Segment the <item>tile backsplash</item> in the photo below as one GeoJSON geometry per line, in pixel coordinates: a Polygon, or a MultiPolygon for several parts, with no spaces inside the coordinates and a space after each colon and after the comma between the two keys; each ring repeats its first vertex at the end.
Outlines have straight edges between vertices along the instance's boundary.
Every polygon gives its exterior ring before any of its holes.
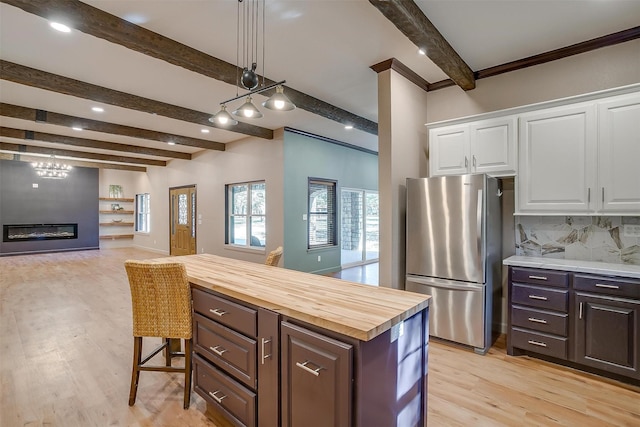
{"type": "Polygon", "coordinates": [[[640,238],[637,231],[640,226],[640,216],[628,217],[610,216],[518,216],[515,219],[515,233],[516,255],[523,256],[539,256],[551,258],[606,262],[612,263],[640,265],[640,238]]]}

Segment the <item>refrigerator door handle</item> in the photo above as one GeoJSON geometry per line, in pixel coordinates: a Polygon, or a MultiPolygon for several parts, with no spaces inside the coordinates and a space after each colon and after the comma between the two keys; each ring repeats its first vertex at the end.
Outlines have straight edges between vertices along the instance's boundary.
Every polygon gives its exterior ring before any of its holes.
{"type": "Polygon", "coordinates": [[[426,278],[418,276],[408,275],[407,274],[406,279],[416,283],[434,287],[435,288],[443,288],[455,290],[468,291],[482,291],[485,285],[476,283],[472,283],[458,284],[461,282],[456,282],[448,280],[442,279],[426,278]]]}
{"type": "Polygon", "coordinates": [[[482,270],[482,276],[485,277],[483,264],[483,260],[485,259],[484,249],[482,243],[483,232],[482,228],[483,206],[483,189],[478,189],[477,201],[476,220],[476,230],[477,238],[476,242],[477,246],[477,252],[480,256],[478,260],[478,265],[482,270]]]}

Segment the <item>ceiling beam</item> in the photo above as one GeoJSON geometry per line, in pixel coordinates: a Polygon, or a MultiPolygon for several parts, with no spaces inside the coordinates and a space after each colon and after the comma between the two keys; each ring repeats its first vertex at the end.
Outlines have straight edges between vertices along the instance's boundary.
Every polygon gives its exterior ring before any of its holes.
{"type": "MultiPolygon", "coordinates": [[[[48,19],[53,15],[66,17],[70,26],[82,32],[108,41],[172,64],[235,86],[237,83],[238,67],[234,65],[125,20],[94,7],[76,0],[42,0],[35,2],[31,0],[2,0],[2,2],[15,6],[25,11],[48,19]]],[[[360,130],[377,135],[377,123],[364,118],[286,86],[286,94],[297,107],[326,118],[344,124],[349,124],[360,130]]],[[[243,133],[240,126],[251,126],[241,123],[227,130],[243,133]]],[[[273,94],[272,90],[263,92],[267,96],[273,94]]],[[[265,78],[265,84],[276,83],[265,78]]]]}
{"type": "Polygon", "coordinates": [[[421,10],[412,0],[368,0],[374,6],[419,48],[424,49],[428,57],[459,86],[465,90],[475,89],[475,80],[473,72],[421,10]]]}
{"type": "MultiPolygon", "coordinates": [[[[63,94],[125,108],[162,116],[205,126],[214,127],[209,120],[212,114],[181,107],[84,82],[7,61],[0,60],[0,78],[16,83],[63,94]]],[[[273,130],[240,122],[231,129],[235,132],[267,139],[273,139],[273,130]]]]}
{"type": "MultiPolygon", "coordinates": [[[[0,127],[0,135],[8,138],[23,139],[29,141],[33,141],[52,142],[58,144],[64,144],[82,147],[95,148],[103,150],[122,151],[134,154],[148,154],[156,156],[163,156],[159,152],[163,152],[176,154],[174,151],[149,149],[144,147],[139,147],[121,144],[116,144],[111,142],[95,141],[90,139],[76,138],[71,136],[55,135],[50,133],[36,132],[24,129],[17,129],[5,127],[0,127]],[[153,155],[149,150],[156,151],[153,155]]],[[[157,160],[139,159],[140,161],[129,163],[143,163],[148,165],[161,166],[166,166],[166,162],[157,160]]],[[[176,153],[182,156],[168,156],[170,157],[191,160],[191,154],[187,153],[176,153]]]]}
{"type": "MultiPolygon", "coordinates": [[[[148,168],[144,167],[113,163],[91,162],[85,161],[69,160],[65,159],[65,163],[74,167],[81,167],[105,169],[109,169],[124,170],[138,172],[146,172],[148,168]]],[[[42,161],[44,157],[27,155],[18,152],[14,153],[4,152],[0,152],[0,159],[27,162],[32,163],[42,161]]]]}
{"type": "Polygon", "coordinates": [[[121,163],[146,164],[157,166],[166,166],[166,162],[162,161],[136,158],[123,156],[117,156],[102,154],[77,151],[36,146],[0,142],[0,150],[22,153],[30,153],[51,155],[85,159],[89,159],[121,163]]]}
{"type": "MultiPolygon", "coordinates": [[[[474,73],[477,80],[502,74],[542,64],[598,49],[634,40],[640,38],[640,26],[624,30],[561,48],[528,57],[480,70],[474,73]]],[[[456,85],[449,79],[429,84],[428,91],[436,90],[456,85]]]]}
{"type": "MultiPolygon", "coordinates": [[[[69,128],[76,126],[86,130],[137,138],[166,143],[173,142],[177,145],[181,145],[221,151],[225,150],[225,144],[211,141],[154,131],[72,116],[63,114],[4,103],[0,103],[0,116],[8,117],[62,126],[69,128]]],[[[146,154],[187,159],[191,158],[190,154],[179,152],[159,149],[147,148],[148,152],[139,151],[140,154],[146,154]]],[[[131,151],[144,148],[135,146],[125,145],[127,147],[131,147],[131,151]]]]}

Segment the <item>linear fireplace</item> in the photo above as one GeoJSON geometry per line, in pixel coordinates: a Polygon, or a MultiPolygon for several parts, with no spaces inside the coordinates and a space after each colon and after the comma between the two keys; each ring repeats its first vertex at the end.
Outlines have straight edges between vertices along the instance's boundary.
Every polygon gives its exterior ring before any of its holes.
{"type": "Polygon", "coordinates": [[[78,223],[74,224],[31,224],[9,225],[3,225],[3,242],[15,242],[22,241],[43,240],[78,239],[78,223]]]}

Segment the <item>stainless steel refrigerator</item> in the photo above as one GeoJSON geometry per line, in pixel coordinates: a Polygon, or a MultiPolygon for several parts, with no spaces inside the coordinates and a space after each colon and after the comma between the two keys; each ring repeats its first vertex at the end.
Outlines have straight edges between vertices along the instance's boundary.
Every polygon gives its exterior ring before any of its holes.
{"type": "Polygon", "coordinates": [[[484,354],[491,345],[493,311],[500,312],[501,278],[500,250],[501,246],[501,213],[497,180],[482,174],[411,179],[407,179],[406,254],[406,290],[431,295],[430,310],[430,335],[473,347],[477,353],[484,354]]]}

